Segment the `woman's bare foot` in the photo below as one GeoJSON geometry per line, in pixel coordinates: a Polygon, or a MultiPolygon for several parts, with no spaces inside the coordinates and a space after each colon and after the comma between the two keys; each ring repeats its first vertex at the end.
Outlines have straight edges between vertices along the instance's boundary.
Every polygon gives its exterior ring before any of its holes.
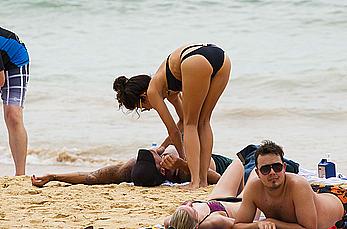
{"type": "Polygon", "coordinates": [[[34,174],[31,178],[32,185],[36,186],[37,187],[42,187],[47,183],[50,181],[50,175],[40,176],[42,177],[36,177],[34,174]]]}
{"type": "Polygon", "coordinates": [[[208,183],[206,182],[200,182],[199,187],[207,187],[208,185],[208,183]]]}
{"type": "Polygon", "coordinates": [[[199,184],[195,184],[191,182],[190,183],[185,185],[179,186],[181,188],[187,190],[194,190],[199,188],[200,187],[199,184]]]}

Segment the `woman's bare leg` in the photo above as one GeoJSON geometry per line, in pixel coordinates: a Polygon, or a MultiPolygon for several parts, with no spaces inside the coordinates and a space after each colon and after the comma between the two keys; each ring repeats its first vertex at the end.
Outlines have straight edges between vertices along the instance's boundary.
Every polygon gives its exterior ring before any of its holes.
{"type": "Polygon", "coordinates": [[[229,58],[225,55],[224,63],[222,67],[215,76],[211,82],[208,93],[204,102],[200,115],[198,125],[198,131],[200,142],[200,186],[207,186],[207,175],[210,163],[213,145],[213,134],[212,129],[210,123],[212,112],[218,100],[222,94],[228,82],[230,77],[231,63],[229,58]]]}
{"type": "Polygon", "coordinates": [[[188,188],[198,188],[200,184],[200,141],[198,131],[198,123],[202,106],[208,93],[210,82],[210,76],[212,73],[212,68],[206,59],[199,55],[195,55],[188,58],[182,62],[181,70],[182,72],[182,87],[183,85],[182,94],[183,100],[184,144],[184,150],[191,175],[191,181],[188,188]]]}
{"type": "Polygon", "coordinates": [[[230,196],[232,196],[236,197],[243,182],[243,180],[244,168],[242,163],[239,159],[235,159],[228,167],[221,177],[209,196],[209,199],[225,197],[230,196]]]}

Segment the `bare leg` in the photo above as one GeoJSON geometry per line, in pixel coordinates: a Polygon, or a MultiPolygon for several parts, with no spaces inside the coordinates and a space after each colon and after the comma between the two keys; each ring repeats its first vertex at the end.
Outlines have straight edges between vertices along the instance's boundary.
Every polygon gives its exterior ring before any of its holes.
{"type": "Polygon", "coordinates": [[[229,80],[231,67],[231,63],[228,57],[225,54],[225,60],[223,65],[216,76],[213,79],[210,85],[208,93],[203,105],[200,115],[199,120],[198,128],[198,132],[200,140],[200,186],[207,186],[207,175],[210,163],[213,145],[213,134],[212,129],[210,123],[212,112],[218,100],[222,94],[229,80]]]}
{"type": "Polygon", "coordinates": [[[27,151],[27,133],[24,126],[23,119],[23,111],[21,107],[12,105],[3,105],[4,113],[4,117],[6,125],[8,130],[9,138],[9,143],[12,154],[14,160],[16,171],[15,175],[25,175],[25,170],[27,151]]]}
{"type": "Polygon", "coordinates": [[[200,180],[200,187],[204,187],[208,185],[207,179],[207,175],[211,159],[213,144],[213,136],[212,129],[210,123],[210,118],[206,119],[208,120],[204,119],[203,120],[199,119],[199,124],[198,129],[200,144],[200,166],[199,170],[200,180]]]}
{"type": "Polygon", "coordinates": [[[221,177],[209,196],[209,199],[225,197],[229,196],[233,196],[236,197],[242,184],[243,180],[244,167],[239,159],[235,159],[228,167],[221,177]]]}
{"type": "MultiPolygon", "coordinates": [[[[193,189],[200,187],[200,142],[198,132],[198,123],[201,109],[208,92],[210,83],[210,76],[212,72],[212,68],[208,62],[203,56],[195,55],[184,60],[181,67],[182,73],[182,82],[183,88],[182,93],[183,99],[184,133],[184,150],[191,175],[191,181],[188,187],[193,189]]],[[[207,174],[206,176],[206,184],[207,182],[207,174]]]]}
{"type": "MultiPolygon", "coordinates": [[[[208,199],[211,199],[227,197],[233,196],[242,198],[243,194],[244,172],[244,168],[242,163],[239,159],[235,159],[228,167],[221,177],[209,196],[208,195],[208,199]]],[[[257,179],[258,179],[254,169],[253,169],[248,179],[248,180],[257,179]]],[[[260,215],[261,213],[259,209],[258,208],[254,219],[255,220],[259,220],[260,215]]],[[[240,206],[241,205],[237,205],[235,207],[236,212],[240,206]]]]}

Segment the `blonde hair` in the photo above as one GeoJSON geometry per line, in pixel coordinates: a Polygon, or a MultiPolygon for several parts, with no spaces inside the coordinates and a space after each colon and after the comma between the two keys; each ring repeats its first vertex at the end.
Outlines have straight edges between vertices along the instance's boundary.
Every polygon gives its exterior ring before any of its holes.
{"type": "Polygon", "coordinates": [[[193,218],[188,212],[183,209],[179,209],[175,211],[175,212],[171,217],[169,225],[172,227],[174,227],[176,229],[194,229],[198,223],[198,220],[193,218]]]}

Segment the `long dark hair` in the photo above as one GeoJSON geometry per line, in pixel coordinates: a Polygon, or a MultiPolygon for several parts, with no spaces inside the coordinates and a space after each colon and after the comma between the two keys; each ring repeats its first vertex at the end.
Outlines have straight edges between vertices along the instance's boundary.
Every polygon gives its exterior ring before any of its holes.
{"type": "Polygon", "coordinates": [[[141,75],[134,76],[128,79],[128,78],[124,76],[120,76],[115,79],[113,85],[113,89],[116,93],[116,98],[119,104],[119,109],[123,106],[129,110],[132,110],[137,109],[137,106],[139,102],[140,96],[143,93],[147,91],[149,83],[151,79],[152,78],[148,75],[143,75],[145,74],[141,75]]]}

